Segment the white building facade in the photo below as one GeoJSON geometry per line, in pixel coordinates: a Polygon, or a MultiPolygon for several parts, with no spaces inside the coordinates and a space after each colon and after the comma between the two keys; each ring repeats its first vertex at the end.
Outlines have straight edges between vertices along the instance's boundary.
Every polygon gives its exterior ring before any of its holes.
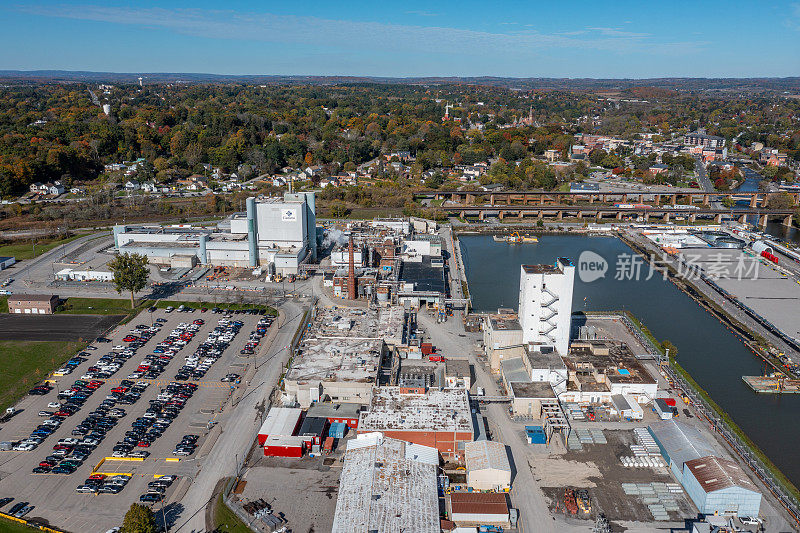
{"type": "Polygon", "coordinates": [[[519,321],[523,331],[523,343],[533,345],[538,348],[551,347],[561,354],[567,354],[569,345],[571,324],[572,303],[575,269],[573,263],[565,258],[558,258],[554,265],[521,265],[519,304],[519,321]]]}

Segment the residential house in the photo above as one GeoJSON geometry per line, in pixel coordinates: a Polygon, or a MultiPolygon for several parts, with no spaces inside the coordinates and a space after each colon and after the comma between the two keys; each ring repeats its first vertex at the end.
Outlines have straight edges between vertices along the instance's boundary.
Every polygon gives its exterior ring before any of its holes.
{"type": "Polygon", "coordinates": [[[54,195],[58,195],[63,194],[66,190],[64,186],[59,182],[57,181],[51,184],[47,184],[47,194],[54,195]]]}
{"type": "Polygon", "coordinates": [[[124,187],[126,190],[131,191],[140,190],[141,186],[138,182],[131,180],[129,180],[125,182],[124,187]]]}

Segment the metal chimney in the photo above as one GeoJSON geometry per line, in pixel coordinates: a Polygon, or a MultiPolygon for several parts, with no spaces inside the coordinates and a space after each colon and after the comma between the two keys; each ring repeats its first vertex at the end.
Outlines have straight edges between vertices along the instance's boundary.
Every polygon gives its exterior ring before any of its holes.
{"type": "Polygon", "coordinates": [[[348,295],[349,299],[353,300],[357,299],[356,282],[355,276],[354,255],[353,236],[352,238],[352,234],[349,239],[349,244],[348,248],[349,254],[349,262],[348,285],[348,295]]]}

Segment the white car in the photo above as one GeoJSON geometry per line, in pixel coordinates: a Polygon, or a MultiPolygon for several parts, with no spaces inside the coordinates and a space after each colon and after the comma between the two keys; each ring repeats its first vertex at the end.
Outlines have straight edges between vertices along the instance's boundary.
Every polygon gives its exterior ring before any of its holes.
{"type": "Polygon", "coordinates": [[[112,457],[118,457],[123,458],[128,456],[129,455],[125,452],[121,451],[115,451],[112,453],[112,457]]]}
{"type": "Polygon", "coordinates": [[[89,438],[84,438],[80,443],[81,445],[86,446],[97,447],[95,446],[99,445],[99,441],[95,439],[89,438]]]}
{"type": "Polygon", "coordinates": [[[61,403],[57,402],[51,402],[47,404],[47,407],[53,409],[57,409],[61,408],[61,403]]]}
{"type": "Polygon", "coordinates": [[[75,438],[67,438],[61,439],[56,443],[59,445],[73,446],[78,444],[79,440],[75,438]]]}
{"type": "Polygon", "coordinates": [[[36,446],[34,444],[30,443],[21,443],[13,447],[14,452],[15,451],[25,451],[25,452],[33,450],[36,446]]]}

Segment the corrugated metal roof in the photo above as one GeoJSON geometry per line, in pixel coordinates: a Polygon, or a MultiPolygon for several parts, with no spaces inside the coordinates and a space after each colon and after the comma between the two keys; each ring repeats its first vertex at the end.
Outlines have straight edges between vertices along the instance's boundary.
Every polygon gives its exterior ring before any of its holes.
{"type": "Polygon", "coordinates": [[[735,462],[722,458],[714,456],[707,456],[685,462],[685,466],[689,469],[704,491],[708,493],[732,487],[737,487],[759,493],[758,489],[735,462]]]}
{"type": "Polygon", "coordinates": [[[476,514],[508,515],[508,505],[505,493],[452,493],[450,496],[451,508],[453,514],[463,513],[476,514]]]}
{"type": "Polygon", "coordinates": [[[332,533],[359,533],[412,531],[416,533],[440,533],[436,472],[436,466],[408,458],[408,443],[376,434],[361,435],[349,442],[340,479],[340,485],[332,529],[332,533]]]}
{"type": "Polygon", "coordinates": [[[501,442],[485,441],[467,442],[464,447],[465,453],[466,467],[468,471],[473,471],[487,469],[495,469],[505,471],[511,471],[506,450],[506,446],[501,442]]]}
{"type": "Polygon", "coordinates": [[[679,465],[681,469],[686,462],[697,458],[709,456],[715,453],[714,449],[706,440],[699,430],[686,424],[672,420],[653,423],[647,429],[665,451],[670,462],[679,465]]]}

